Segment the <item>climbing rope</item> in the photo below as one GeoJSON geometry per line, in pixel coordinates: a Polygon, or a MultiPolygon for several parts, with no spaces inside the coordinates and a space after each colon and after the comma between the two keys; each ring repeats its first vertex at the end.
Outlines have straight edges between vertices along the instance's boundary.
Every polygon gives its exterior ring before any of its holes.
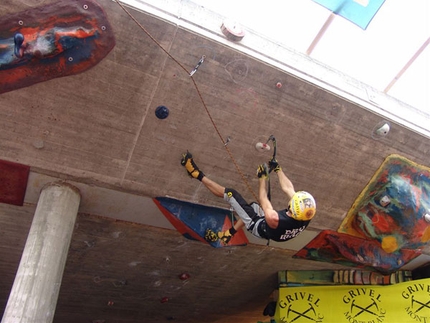
{"type": "Polygon", "coordinates": [[[190,76],[196,90],[200,99],[211,122],[215,130],[230,158],[235,166],[237,171],[250,192],[253,195],[254,199],[258,201],[257,195],[255,194],[246,178],[240,168],[233,156],[230,150],[227,146],[227,142],[223,138],[215,122],[212,117],[210,112],[205,102],[196,82],[193,77],[184,66],[167,51],[146,29],[125,7],[119,0],[114,0],[124,11],[144,32],[147,36],[179,66],[190,76]]]}

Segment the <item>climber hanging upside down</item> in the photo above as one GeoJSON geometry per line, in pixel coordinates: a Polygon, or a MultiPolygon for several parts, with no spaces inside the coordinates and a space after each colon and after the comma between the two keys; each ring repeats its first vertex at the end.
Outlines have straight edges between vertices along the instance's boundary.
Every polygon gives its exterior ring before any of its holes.
{"type": "Polygon", "coordinates": [[[214,241],[221,240],[225,245],[229,242],[236,232],[244,226],[255,236],[259,238],[281,242],[289,240],[300,234],[308,225],[316,212],[316,204],[312,195],[303,191],[295,192],[294,187],[292,183],[285,174],[275,158],[269,161],[268,165],[264,164],[258,166],[257,173],[259,180],[259,187],[258,196],[260,204],[253,202],[248,204],[242,196],[234,189],[224,187],[210,179],[199,169],[194,161],[191,153],[187,152],[182,155],[181,163],[186,169],[188,173],[191,177],[199,180],[216,196],[223,198],[227,201],[237,214],[239,219],[229,230],[222,232],[215,232],[208,230],[205,237],[207,241],[214,241]],[[282,191],[286,194],[288,203],[287,208],[279,211],[274,210],[267,194],[266,182],[272,170],[277,174],[282,191]]]}

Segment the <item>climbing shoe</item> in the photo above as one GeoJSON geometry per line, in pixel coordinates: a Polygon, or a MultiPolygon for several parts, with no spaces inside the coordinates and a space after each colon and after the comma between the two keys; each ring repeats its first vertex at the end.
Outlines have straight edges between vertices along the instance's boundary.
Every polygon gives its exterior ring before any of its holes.
{"type": "Polygon", "coordinates": [[[229,230],[226,231],[217,233],[218,239],[222,241],[223,243],[227,245],[230,241],[233,236],[231,234],[229,230]]]}
{"type": "Polygon", "coordinates": [[[207,229],[205,233],[205,235],[204,237],[206,241],[211,242],[216,242],[218,240],[218,236],[217,235],[213,230],[209,229],[207,229]]]}
{"type": "Polygon", "coordinates": [[[192,154],[187,151],[187,152],[182,154],[181,165],[183,165],[186,169],[188,173],[191,177],[195,178],[201,181],[205,174],[201,171],[199,169],[195,163],[192,157],[192,154]]]}
{"type": "Polygon", "coordinates": [[[215,242],[219,240],[220,240],[226,245],[228,244],[233,236],[230,232],[229,230],[223,232],[221,231],[217,233],[210,229],[207,229],[205,233],[205,240],[209,242],[215,242]]]}
{"type": "Polygon", "coordinates": [[[268,177],[269,175],[269,171],[267,165],[268,164],[262,164],[258,166],[257,170],[257,174],[258,178],[264,178],[264,179],[268,177]]]}

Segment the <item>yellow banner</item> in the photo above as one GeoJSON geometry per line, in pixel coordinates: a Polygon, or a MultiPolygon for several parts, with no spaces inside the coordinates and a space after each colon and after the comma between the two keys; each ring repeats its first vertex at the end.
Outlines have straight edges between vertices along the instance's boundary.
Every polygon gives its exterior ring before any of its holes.
{"type": "Polygon", "coordinates": [[[307,287],[283,287],[279,289],[279,297],[275,317],[276,323],[375,323],[430,323],[430,278],[428,278],[388,286],[370,285],[311,286],[307,287]]]}

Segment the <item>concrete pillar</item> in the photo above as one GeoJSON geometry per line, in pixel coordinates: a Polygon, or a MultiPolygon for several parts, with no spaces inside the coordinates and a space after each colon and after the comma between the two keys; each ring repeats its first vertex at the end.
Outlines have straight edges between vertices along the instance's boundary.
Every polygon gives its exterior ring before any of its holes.
{"type": "Polygon", "coordinates": [[[46,185],[41,192],[33,220],[20,263],[1,323],[49,323],[53,320],[63,273],[80,202],[80,194],[78,189],[66,183],[59,182],[46,185]]]}

